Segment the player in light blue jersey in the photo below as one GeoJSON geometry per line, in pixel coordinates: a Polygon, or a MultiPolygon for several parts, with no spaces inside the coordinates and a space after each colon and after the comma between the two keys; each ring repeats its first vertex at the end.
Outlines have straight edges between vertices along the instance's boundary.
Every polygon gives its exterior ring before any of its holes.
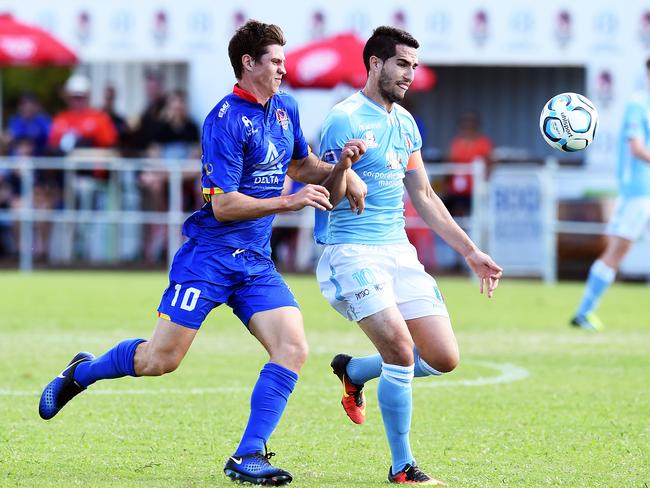
{"type": "Polygon", "coordinates": [[[224,467],[225,474],[234,480],[261,485],[280,486],[292,481],[291,473],[271,465],[266,443],[280,420],[308,352],[302,317],[293,295],[270,259],[271,224],[275,214],[310,207],[326,211],[332,208],[329,198],[337,201],[346,195],[353,207],[362,207],[366,189],[363,183],[349,168],[365,150],[364,141],[348,141],[336,166],[325,164],[309,151],[300,124],[296,102],[288,95],[278,91],[284,73],[284,35],[278,26],[250,21],[236,31],[229,44],[229,56],[237,81],[232,93],[223,98],[208,115],[203,126],[202,145],[203,152],[202,183],[206,204],[186,220],[182,230],[188,239],[175,255],[169,274],[170,281],[158,308],[158,322],[150,340],[132,339],[121,342],[100,357],[83,352],[77,354],[63,371],[45,387],[39,403],[39,414],[47,420],[55,416],[68,401],[98,380],[128,376],[157,376],[174,371],[180,365],[208,312],[225,302],[269,354],[269,361],[262,369],[251,396],[249,420],[239,445],[224,467]],[[293,195],[282,196],[281,192],[286,174],[307,185],[293,195]]]}
{"type": "Polygon", "coordinates": [[[343,384],[343,407],[354,423],[363,423],[365,416],[364,382],[379,377],[378,399],[392,458],[388,478],[392,483],[443,484],[427,475],[418,467],[410,447],[409,437],[412,409],[411,381],[414,376],[438,375],[453,370],[459,362],[458,347],[442,295],[434,279],[425,272],[406,236],[403,199],[405,187],[421,218],[463,256],[480,281],[480,290],[491,297],[501,277],[501,268],[485,253],[481,252],[454,220],[431,187],[420,153],[422,141],[413,117],[399,105],[415,76],[418,42],[407,32],[391,27],[378,27],[366,43],[363,54],[368,77],[365,87],[334,107],[324,123],[321,140],[322,159],[335,163],[349,138],[363,139],[368,149],[355,165],[355,171],[368,185],[364,214],[357,215],[344,200],[328,213],[318,212],[315,233],[316,240],[326,246],[318,265],[317,274],[322,293],[336,310],[349,320],[356,321],[380,353],[362,358],[339,353],[332,361],[332,368],[343,384]]]}
{"type": "MultiPolygon", "coordinates": [[[[644,91],[635,95],[626,107],[620,135],[617,171],[619,186],[619,193],[614,212],[607,229],[608,237],[606,249],[592,265],[590,269],[582,299],[570,325],[593,331],[602,327],[602,323],[594,313],[599,301],[615,279],[616,272],[635,241],[640,237],[650,222],[650,87],[644,91]]],[[[650,81],[650,58],[646,62],[647,75],[650,81]]]]}

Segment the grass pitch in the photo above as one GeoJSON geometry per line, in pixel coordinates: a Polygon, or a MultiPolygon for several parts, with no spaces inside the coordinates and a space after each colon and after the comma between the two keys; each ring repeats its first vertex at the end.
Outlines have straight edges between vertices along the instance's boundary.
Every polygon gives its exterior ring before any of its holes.
{"type": "MultiPolygon", "coordinates": [[[[454,487],[649,487],[650,481],[650,321],[647,285],[616,284],[605,298],[599,314],[609,328],[595,335],[566,326],[581,293],[583,284],[571,283],[550,287],[534,282],[504,280],[492,301],[480,296],[476,284],[466,279],[442,279],[438,281],[445,295],[462,351],[461,366],[448,376],[415,380],[412,443],[418,463],[427,472],[454,487]]],[[[246,422],[250,391],[266,358],[262,349],[225,306],[212,312],[179,370],[162,378],[129,378],[99,382],[70,403],[57,417],[47,423],[37,416],[39,392],[80,349],[99,354],[126,337],[148,337],[155,323],[155,310],[167,279],[163,273],[48,272],[25,275],[2,271],[0,285],[0,486],[57,487],[86,486],[133,486],[156,487],[232,486],[221,470],[226,459],[234,451],[246,422]]],[[[275,463],[293,473],[295,487],[385,487],[390,458],[376,399],[376,382],[368,384],[368,419],[362,427],[350,423],[339,405],[339,384],[328,367],[335,352],[373,353],[372,346],[355,324],[348,323],[328,307],[311,276],[288,279],[301,304],[312,352],[284,417],[270,443],[275,463]]]]}

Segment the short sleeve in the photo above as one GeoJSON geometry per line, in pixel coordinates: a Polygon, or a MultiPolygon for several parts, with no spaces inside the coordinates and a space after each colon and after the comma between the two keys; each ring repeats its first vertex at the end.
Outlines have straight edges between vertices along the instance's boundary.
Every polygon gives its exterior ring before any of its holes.
{"type": "Polygon", "coordinates": [[[223,123],[206,123],[203,131],[202,142],[203,155],[202,160],[202,184],[203,194],[209,195],[219,193],[226,193],[238,190],[242,173],[244,149],[244,136],[236,133],[236,126],[223,123]]]}
{"type": "Polygon", "coordinates": [[[421,149],[422,147],[422,138],[421,133],[415,120],[411,115],[410,119],[411,123],[411,130],[412,146],[409,151],[412,153],[421,149]]]}
{"type": "Polygon", "coordinates": [[[339,160],[340,154],[342,149],[349,140],[354,138],[354,135],[348,114],[340,110],[332,110],[328,115],[324,122],[321,132],[320,151],[320,159],[326,162],[334,164],[339,160]]]}
{"type": "Polygon", "coordinates": [[[631,102],[626,108],[625,112],[623,132],[627,139],[636,139],[644,136],[645,124],[645,111],[639,102],[631,102]]]}
{"type": "Polygon", "coordinates": [[[292,155],[292,159],[301,160],[307,157],[309,153],[308,144],[304,136],[301,126],[299,112],[297,103],[294,98],[288,97],[290,101],[287,105],[288,110],[289,110],[293,127],[294,143],[292,155]]]}

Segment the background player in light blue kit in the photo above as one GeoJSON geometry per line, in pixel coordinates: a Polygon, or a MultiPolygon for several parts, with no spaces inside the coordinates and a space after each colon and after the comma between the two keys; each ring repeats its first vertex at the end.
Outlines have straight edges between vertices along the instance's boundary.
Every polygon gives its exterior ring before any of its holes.
{"type": "Polygon", "coordinates": [[[462,255],[479,278],[481,291],[491,296],[501,276],[501,268],[487,255],[480,251],[453,219],[431,187],[420,155],[421,138],[412,116],[395,102],[401,101],[415,76],[418,42],[407,32],[390,27],[378,27],[366,43],[363,54],[368,77],[365,87],[334,107],[324,124],[320,143],[324,161],[336,162],[348,139],[364,139],[368,150],[355,165],[355,171],[369,185],[364,214],[354,215],[345,199],[329,213],[317,212],[315,240],[327,246],[316,270],[321,290],[332,306],[345,317],[357,322],[380,353],[367,357],[353,357],[341,353],[332,360],[333,370],[343,383],[344,393],[342,403],[349,417],[358,424],[365,420],[365,401],[362,384],[379,376],[378,399],[392,456],[388,479],[395,483],[442,484],[419,469],[411,451],[409,437],[412,408],[411,384],[413,376],[437,375],[453,370],[459,361],[458,348],[444,301],[435,280],[425,272],[406,236],[403,201],[404,186],[421,218],[462,255]]]}
{"type": "Polygon", "coordinates": [[[336,167],[323,162],[310,152],[302,132],[295,100],[278,90],[284,74],[284,35],[278,26],[249,21],[236,32],[229,43],[229,57],[238,82],[231,93],[221,100],[205,119],[202,138],[202,186],[207,203],[184,222],[183,233],[189,238],[176,254],[169,273],[170,284],[164,293],[158,309],[158,323],[150,340],[134,339],[123,341],[98,358],[84,352],[77,354],[62,373],[46,386],[39,403],[39,414],[49,420],[72,398],[98,380],[128,376],[158,376],[175,370],[185,355],[207,314],[222,303],[226,303],[268,352],[271,360],[263,367],[252,393],[249,420],[239,446],[223,470],[230,478],[258,484],[280,485],[292,482],[291,474],[270,464],[266,443],[280,419],[307,355],[307,347],[301,314],[294,297],[270,259],[271,224],[276,213],[301,209],[308,206],[324,211],[332,208],[329,197],[338,202],[346,193],[352,207],[363,206],[366,186],[349,168],[366,149],[363,141],[348,141],[336,167]],[[280,197],[286,173],[307,185],[295,194],[280,197]]]}
{"type": "MultiPolygon", "coordinates": [[[[650,220],[650,87],[642,92],[635,95],[626,107],[619,142],[619,155],[617,169],[617,176],[619,184],[619,193],[614,212],[607,229],[608,237],[606,249],[593,264],[590,269],[583,296],[571,324],[589,330],[598,330],[602,325],[594,312],[602,296],[613,282],[621,263],[633,244],[642,234],[647,227],[650,220]]],[[[647,76],[650,83],[650,58],[646,62],[647,76]]]]}

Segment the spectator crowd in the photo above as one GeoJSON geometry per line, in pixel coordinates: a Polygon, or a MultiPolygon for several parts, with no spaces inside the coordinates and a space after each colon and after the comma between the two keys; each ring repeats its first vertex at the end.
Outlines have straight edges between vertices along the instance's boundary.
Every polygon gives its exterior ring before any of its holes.
{"type": "MultiPolygon", "coordinates": [[[[200,157],[200,128],[189,114],[186,92],[179,89],[166,91],[162,73],[150,69],[145,74],[146,107],[136,119],[130,121],[116,111],[115,104],[118,93],[113,85],[104,86],[102,108],[91,107],[91,81],[84,74],[74,74],[68,78],[61,91],[66,108],[55,114],[47,114],[38,98],[33,92],[24,92],[20,97],[14,112],[9,117],[0,137],[0,155],[9,157],[10,165],[0,169],[0,210],[20,209],[22,193],[19,161],[24,158],[45,157],[71,157],[147,158],[167,160],[195,159],[200,157]]],[[[34,172],[33,191],[33,208],[44,210],[54,210],[73,207],[82,210],[106,210],[108,171],[100,165],[92,169],[79,169],[74,172],[74,186],[71,197],[64,194],[64,172],[60,169],[38,169],[34,172]]],[[[137,194],[135,209],[167,211],[167,173],[144,167],[133,175],[122,175],[121,184],[130,184],[137,194]]],[[[143,229],[144,245],[136,257],[152,263],[165,260],[165,228],[161,225],[146,225],[143,229]]],[[[49,260],[62,251],[51,249],[52,222],[36,221],[34,225],[34,240],[33,251],[36,260],[49,260]]],[[[60,259],[66,261],[80,253],[85,257],[92,256],[87,228],[68,226],[70,249],[60,259]]],[[[17,229],[9,219],[0,219],[0,257],[14,256],[17,251],[17,229]]],[[[189,180],[183,187],[184,210],[192,210],[200,197],[200,189],[189,180]]]]}

